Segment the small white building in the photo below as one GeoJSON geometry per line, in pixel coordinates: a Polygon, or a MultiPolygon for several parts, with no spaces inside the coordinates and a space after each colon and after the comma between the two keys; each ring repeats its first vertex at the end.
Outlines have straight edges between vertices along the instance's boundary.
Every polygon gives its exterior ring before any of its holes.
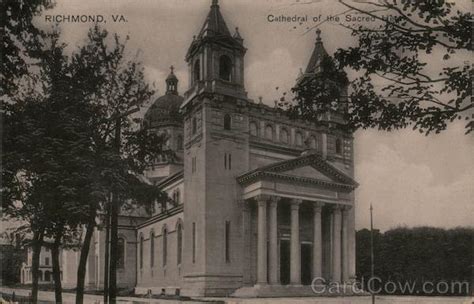
{"type": "MultiPolygon", "coordinates": [[[[39,284],[53,284],[52,267],[52,263],[51,250],[47,247],[42,247],[40,254],[39,277],[39,284]]],[[[28,247],[27,252],[27,256],[26,261],[22,264],[21,273],[21,284],[32,284],[32,270],[31,272],[32,265],[32,261],[33,251],[31,247],[28,247]]]]}

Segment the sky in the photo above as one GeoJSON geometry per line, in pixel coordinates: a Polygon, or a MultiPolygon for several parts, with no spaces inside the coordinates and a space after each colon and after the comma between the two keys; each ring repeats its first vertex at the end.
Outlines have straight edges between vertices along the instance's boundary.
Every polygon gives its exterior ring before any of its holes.
{"type": "MultiPolygon", "coordinates": [[[[356,192],[356,230],[369,226],[369,204],[374,206],[374,223],[376,228],[384,230],[400,226],[410,227],[427,225],[439,227],[474,226],[474,134],[464,136],[464,123],[455,121],[442,134],[425,136],[409,129],[391,132],[383,132],[375,130],[360,130],[355,133],[355,163],[356,179],[360,185],[356,192]]],[[[280,97],[279,92],[290,89],[294,84],[300,68],[305,68],[313,48],[315,40],[314,27],[319,24],[324,45],[330,55],[338,48],[353,45],[354,39],[347,30],[331,21],[320,23],[328,17],[337,15],[341,18],[354,15],[332,0],[231,0],[219,0],[220,9],[232,33],[237,26],[247,49],[245,60],[245,85],[250,99],[258,100],[261,95],[265,103],[273,106],[273,99],[280,97]],[[307,16],[307,22],[268,22],[269,16],[307,16]]],[[[173,65],[180,81],[179,90],[182,94],[187,88],[187,68],[184,58],[193,36],[197,35],[209,10],[211,0],[58,0],[54,9],[43,12],[36,20],[41,26],[48,27],[54,24],[46,21],[46,15],[102,15],[106,21],[103,26],[123,37],[129,34],[128,50],[144,63],[146,76],[149,81],[156,84],[157,96],[164,93],[164,80],[169,72],[169,66],[173,65]],[[123,15],[123,22],[113,22],[112,15],[123,15]]],[[[93,23],[59,23],[63,38],[71,51],[84,41],[88,29],[93,23]]],[[[427,68],[433,71],[442,66],[435,50],[427,68]]],[[[456,1],[456,5],[463,10],[470,9],[470,1],[456,1]]],[[[470,62],[470,55],[460,54],[455,57],[456,62],[470,62]]],[[[349,78],[355,75],[348,71],[349,78]]]]}

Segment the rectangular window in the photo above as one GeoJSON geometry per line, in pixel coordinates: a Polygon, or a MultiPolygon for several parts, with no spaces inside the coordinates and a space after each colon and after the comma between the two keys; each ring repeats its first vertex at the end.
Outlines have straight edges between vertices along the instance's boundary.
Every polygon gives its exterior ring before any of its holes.
{"type": "Polygon", "coordinates": [[[230,221],[225,221],[225,257],[226,263],[230,263],[230,221]]]}
{"type": "Polygon", "coordinates": [[[229,154],[225,153],[224,156],[224,168],[228,170],[231,170],[232,168],[232,158],[230,152],[229,154]]]}
{"type": "Polygon", "coordinates": [[[45,260],[45,265],[48,266],[49,266],[49,257],[46,257],[45,260]]]}
{"type": "Polygon", "coordinates": [[[192,173],[195,173],[196,171],[196,157],[192,157],[192,173]]]}
{"type": "Polygon", "coordinates": [[[192,260],[193,264],[195,263],[196,253],[196,225],[194,221],[192,224],[192,260]]]}

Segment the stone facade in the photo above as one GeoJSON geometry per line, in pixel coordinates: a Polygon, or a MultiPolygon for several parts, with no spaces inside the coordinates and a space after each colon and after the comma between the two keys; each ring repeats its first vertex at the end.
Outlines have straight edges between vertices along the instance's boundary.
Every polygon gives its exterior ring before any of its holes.
{"type": "MultiPolygon", "coordinates": [[[[285,291],[308,293],[304,288],[317,276],[327,281],[348,282],[355,278],[355,252],[354,195],[353,136],[344,130],[343,108],[326,113],[316,122],[290,119],[279,109],[248,99],[244,84],[244,58],[246,50],[238,30],[231,34],[220,12],[217,1],[213,0],[209,14],[199,33],[193,40],[186,56],[189,69],[190,86],[182,98],[178,94],[178,81],[172,70],[167,79],[167,93],[157,100],[145,117],[144,126],[155,132],[168,134],[168,145],[174,156],[162,157],[143,177],[168,193],[172,201],[155,207],[152,215],[122,215],[120,221],[121,254],[123,258],[118,273],[119,286],[133,288],[138,293],[162,293],[195,296],[256,295],[285,295],[285,291]]],[[[100,288],[103,284],[104,232],[98,230],[94,237],[88,265],[88,286],[100,288]]],[[[297,86],[323,72],[319,66],[322,57],[327,55],[318,32],[314,50],[305,73],[297,81],[297,86]]]]}

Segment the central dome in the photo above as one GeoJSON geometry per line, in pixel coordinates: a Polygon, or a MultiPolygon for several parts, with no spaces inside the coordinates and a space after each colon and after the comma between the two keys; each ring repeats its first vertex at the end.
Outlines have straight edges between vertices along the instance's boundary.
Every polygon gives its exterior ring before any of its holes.
{"type": "Polygon", "coordinates": [[[171,71],[166,80],[167,89],[166,94],[158,98],[149,108],[144,116],[144,125],[150,128],[154,128],[166,125],[175,124],[183,124],[182,117],[179,111],[180,107],[184,100],[183,97],[178,95],[177,88],[178,79],[173,72],[173,65],[171,71]]]}

